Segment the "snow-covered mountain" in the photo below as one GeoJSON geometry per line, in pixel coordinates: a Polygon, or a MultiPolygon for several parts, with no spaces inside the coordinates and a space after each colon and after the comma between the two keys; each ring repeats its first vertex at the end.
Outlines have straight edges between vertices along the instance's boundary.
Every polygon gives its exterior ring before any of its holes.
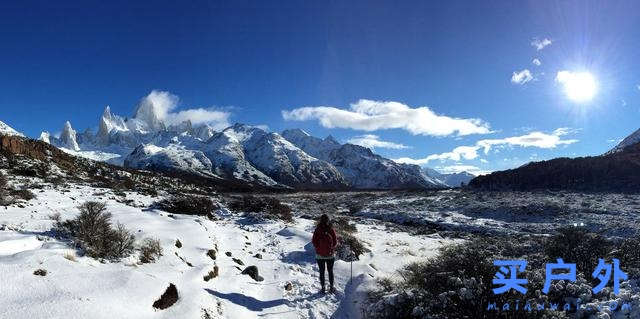
{"type": "Polygon", "coordinates": [[[605,155],[619,152],[628,147],[632,145],[636,144],[640,142],[640,129],[638,129],[630,135],[628,136],[624,139],[615,147],[606,153],[605,154],[605,155]]]}
{"type": "Polygon", "coordinates": [[[79,134],[67,120],[58,138],[46,132],[41,133],[40,139],[72,154],[131,168],[161,171],[182,172],[208,177],[239,181],[262,186],[307,189],[344,189],[348,188],[367,189],[439,188],[460,185],[458,181],[453,185],[447,182],[445,175],[432,173],[416,165],[402,164],[373,153],[370,149],[357,145],[340,143],[330,136],[324,139],[314,137],[299,129],[287,130],[280,134],[243,124],[236,124],[218,132],[208,125],[193,125],[188,121],[177,124],[169,124],[161,118],[159,108],[152,99],[144,99],[136,108],[131,119],[111,113],[110,107],[106,107],[100,118],[97,132],[87,131],[79,134]]]}
{"type": "Polygon", "coordinates": [[[299,129],[282,131],[283,137],[309,154],[332,164],[341,172],[353,187],[365,189],[410,188],[422,188],[445,187],[444,183],[428,174],[417,165],[401,164],[373,153],[370,149],[361,146],[350,144],[340,144],[330,136],[324,139],[314,137],[299,129]]]}
{"type": "Polygon", "coordinates": [[[434,169],[428,168],[422,168],[430,176],[436,178],[441,181],[449,187],[459,187],[463,184],[468,185],[471,180],[477,176],[465,171],[456,173],[440,173],[434,169]]]}
{"type": "Polygon", "coordinates": [[[0,135],[24,136],[23,134],[17,131],[8,125],[1,121],[0,122],[0,135]]]}

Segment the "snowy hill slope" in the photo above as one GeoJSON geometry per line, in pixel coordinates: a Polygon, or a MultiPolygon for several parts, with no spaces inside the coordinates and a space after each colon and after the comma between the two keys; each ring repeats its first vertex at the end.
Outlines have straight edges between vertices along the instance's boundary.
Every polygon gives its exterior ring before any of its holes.
{"type": "Polygon", "coordinates": [[[624,139],[615,147],[606,153],[604,154],[606,155],[616,153],[621,151],[628,147],[638,143],[640,143],[640,129],[638,129],[630,135],[628,136],[624,139]]]}
{"type": "Polygon", "coordinates": [[[9,135],[24,136],[23,134],[17,131],[8,125],[1,121],[0,122],[0,135],[9,135]]]}

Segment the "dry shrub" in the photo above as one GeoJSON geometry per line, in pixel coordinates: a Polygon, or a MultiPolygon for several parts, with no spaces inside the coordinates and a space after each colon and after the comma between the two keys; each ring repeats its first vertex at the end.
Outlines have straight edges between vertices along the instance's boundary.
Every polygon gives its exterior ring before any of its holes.
{"type": "Polygon", "coordinates": [[[15,190],[11,191],[11,194],[16,198],[22,199],[28,201],[36,198],[36,195],[31,191],[27,189],[18,189],[20,190],[15,190]]]}
{"type": "Polygon", "coordinates": [[[282,203],[276,198],[268,196],[260,197],[249,195],[245,195],[231,202],[229,207],[236,212],[255,213],[261,213],[265,217],[272,219],[279,219],[288,222],[293,221],[293,216],[290,207],[282,203]]]}
{"type": "Polygon", "coordinates": [[[210,198],[202,196],[186,195],[180,195],[178,196],[174,196],[167,198],[155,203],[155,206],[160,209],[171,213],[203,216],[212,215],[217,208],[210,198]]]}
{"type": "Polygon", "coordinates": [[[162,254],[162,249],[159,239],[145,238],[142,243],[140,247],[140,262],[145,263],[151,263],[156,261],[162,254]]]}
{"type": "Polygon", "coordinates": [[[557,234],[548,239],[545,244],[544,251],[549,260],[555,260],[560,257],[567,263],[575,263],[578,271],[586,273],[592,273],[594,265],[598,265],[598,258],[604,258],[609,254],[612,249],[611,243],[599,234],[591,233],[584,229],[579,227],[567,227],[558,229],[557,234]]]}
{"type": "Polygon", "coordinates": [[[94,258],[102,258],[110,260],[117,260],[128,256],[133,252],[135,239],[132,233],[119,223],[114,228],[111,223],[111,214],[107,212],[105,203],[88,201],[79,206],[80,213],[76,218],[69,220],[56,222],[56,230],[63,235],[71,237],[77,246],[84,250],[88,255],[94,258]]]}

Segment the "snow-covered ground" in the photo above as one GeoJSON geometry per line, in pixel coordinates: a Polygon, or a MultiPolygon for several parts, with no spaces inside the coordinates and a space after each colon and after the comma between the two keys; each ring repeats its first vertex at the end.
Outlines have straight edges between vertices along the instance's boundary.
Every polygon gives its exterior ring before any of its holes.
{"type": "Polygon", "coordinates": [[[309,242],[313,228],[313,220],[298,218],[289,225],[282,222],[251,220],[223,209],[218,212],[218,220],[213,221],[202,217],[173,214],[147,208],[157,199],[134,193],[127,193],[126,201],[114,194],[112,190],[72,184],[69,189],[57,189],[48,185],[36,192],[37,198],[23,204],[0,208],[0,279],[3,287],[0,302],[0,318],[273,318],[358,318],[366,289],[379,277],[392,276],[403,264],[435,255],[438,247],[453,241],[436,235],[418,236],[389,230],[374,223],[359,225],[357,235],[371,251],[353,263],[353,276],[349,262],[337,261],[335,265],[337,294],[318,294],[320,288],[313,250],[309,242]],[[136,254],[119,262],[103,262],[78,254],[68,243],[54,236],[52,215],[59,213],[62,219],[72,219],[78,212],[77,206],[88,200],[104,201],[115,222],[120,222],[134,232],[138,242],[147,237],[160,239],[164,254],[156,263],[139,264],[136,254]],[[152,306],[170,283],[176,284],[179,294],[178,302],[166,310],[155,310],[152,306]],[[258,282],[240,272],[248,265],[256,265],[264,281],[258,282]],[[206,282],[203,278],[215,267],[219,268],[219,276],[206,282]],[[33,275],[36,269],[47,270],[46,276],[33,275]],[[216,252],[215,260],[206,254],[212,248],[216,252]],[[176,239],[183,243],[181,248],[175,247],[176,239]],[[292,290],[284,289],[288,282],[292,290]],[[245,264],[240,266],[234,258],[245,264]]]}

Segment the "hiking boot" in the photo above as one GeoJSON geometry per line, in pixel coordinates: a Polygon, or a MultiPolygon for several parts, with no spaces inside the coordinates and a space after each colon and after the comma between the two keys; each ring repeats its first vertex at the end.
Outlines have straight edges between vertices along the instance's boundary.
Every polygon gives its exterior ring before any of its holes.
{"type": "Polygon", "coordinates": [[[320,291],[321,294],[325,294],[326,292],[325,287],[322,287],[320,291]]]}
{"type": "Polygon", "coordinates": [[[329,290],[330,293],[335,293],[336,291],[334,287],[332,285],[329,290]]]}

